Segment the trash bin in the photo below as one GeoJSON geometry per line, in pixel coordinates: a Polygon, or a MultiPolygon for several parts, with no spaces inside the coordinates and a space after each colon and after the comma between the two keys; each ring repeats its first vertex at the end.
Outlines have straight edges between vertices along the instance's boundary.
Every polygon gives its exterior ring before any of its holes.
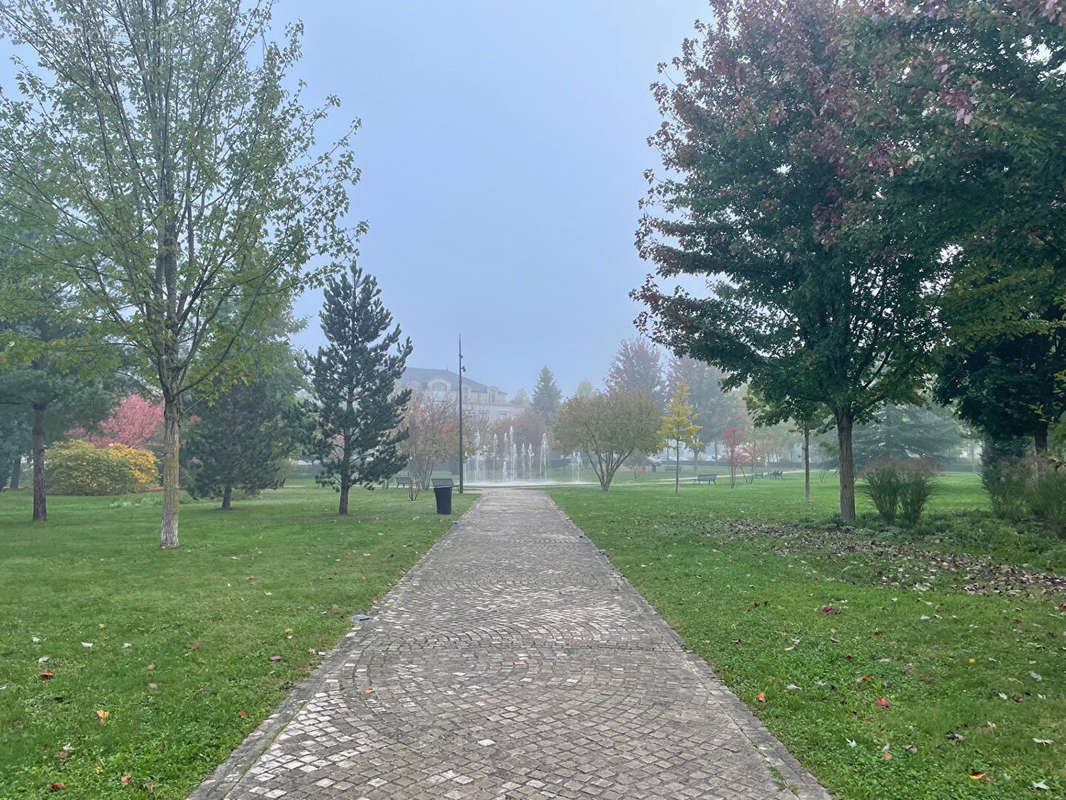
{"type": "Polygon", "coordinates": [[[436,503],[436,510],[438,514],[449,515],[452,513],[452,488],[453,484],[451,479],[433,479],[433,487],[436,503]]]}

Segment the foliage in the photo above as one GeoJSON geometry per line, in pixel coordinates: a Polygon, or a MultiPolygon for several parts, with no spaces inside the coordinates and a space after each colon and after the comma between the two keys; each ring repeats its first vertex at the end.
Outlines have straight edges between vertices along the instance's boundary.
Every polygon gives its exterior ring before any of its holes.
{"type": "MultiPolygon", "coordinates": [[[[409,489],[409,499],[416,500],[419,490],[430,490],[433,470],[438,463],[449,458],[455,458],[459,452],[458,437],[458,415],[455,400],[449,396],[442,396],[429,392],[414,392],[407,405],[403,424],[409,435],[399,446],[407,459],[407,470],[412,479],[409,489]]],[[[472,444],[463,444],[472,448],[472,444]]]]}
{"type": "Polygon", "coordinates": [[[861,167],[870,157],[869,144],[855,124],[866,103],[861,87],[870,79],[869,65],[848,47],[853,6],[842,7],[831,0],[780,3],[713,1],[714,22],[699,25],[700,41],[687,41],[654,90],[665,121],[651,138],[661,155],[666,178],[649,173],[650,187],[637,239],[641,256],[654,262],[657,270],[634,295],[648,306],[639,321],[654,339],[674,352],[708,361],[729,373],[728,386],[749,382],[769,401],[825,406],[835,418],[841,458],[841,515],[847,519],[855,517],[851,427],[885,401],[911,400],[927,360],[932,322],[928,293],[942,270],[935,246],[900,235],[910,216],[900,209],[890,218],[878,213],[876,187],[865,184],[861,167]],[[688,275],[715,281],[705,297],[673,285],[676,277],[688,275]]]}
{"type": "Polygon", "coordinates": [[[922,459],[933,462],[942,463],[957,456],[962,446],[962,438],[957,424],[948,408],[907,404],[887,404],[872,415],[869,421],[854,429],[854,456],[857,469],[871,461],[885,459],[922,459]]]}
{"type": "Polygon", "coordinates": [[[28,451],[30,433],[27,421],[19,414],[0,413],[0,490],[4,489],[8,482],[14,475],[16,459],[20,462],[23,455],[28,451]]]}
{"type": "Polygon", "coordinates": [[[1030,516],[1048,525],[1060,535],[1066,537],[1066,469],[1055,459],[1043,454],[1002,458],[984,466],[982,473],[982,482],[989,495],[994,513],[1007,520],[1018,521],[1030,516]]]}
{"type": "Polygon", "coordinates": [[[58,444],[50,449],[47,467],[47,484],[50,491],[65,495],[118,495],[147,490],[157,485],[159,476],[155,456],[149,451],[132,448],[119,444],[114,444],[107,447],[98,447],[88,442],[72,440],[58,444]]]}
{"type": "Polygon", "coordinates": [[[696,421],[701,427],[703,438],[715,443],[721,433],[728,427],[746,425],[749,421],[741,391],[725,391],[721,385],[726,376],[718,368],[688,356],[674,356],[667,366],[668,384],[675,386],[682,380],[688,385],[692,402],[698,415],[696,421]]]}
{"type": "Polygon", "coordinates": [[[395,391],[413,347],[409,338],[402,340],[399,325],[389,331],[393,318],[382,302],[376,279],[353,263],[347,272],[327,280],[320,319],[328,347],[319,347],[316,354],[308,356],[305,370],[314,396],[306,406],[316,423],[308,446],[324,469],[315,479],[340,491],[339,514],[347,514],[349,488],[360,483],[369,488],[382,479],[395,475],[407,462],[399,447],[408,434],[401,426],[405,407],[412,393],[409,389],[395,391]]]}
{"type": "Polygon", "coordinates": [[[273,337],[260,330],[256,376],[246,381],[235,381],[227,390],[217,384],[219,379],[205,385],[208,391],[193,396],[196,418],[190,426],[183,456],[191,469],[187,488],[192,497],[221,497],[224,511],[230,508],[234,489],[252,497],[265,489],[279,488],[285,482],[291,457],[296,449],[302,429],[295,394],[302,386],[302,378],[281,330],[276,330],[273,337]]]}
{"type": "Polygon", "coordinates": [[[608,392],[619,391],[644,392],[654,399],[658,408],[662,409],[665,399],[665,392],[659,350],[643,336],[622,341],[605,381],[608,392]]]}
{"type": "Polygon", "coordinates": [[[927,460],[908,458],[885,458],[873,461],[866,465],[862,474],[865,481],[865,489],[883,521],[890,525],[894,524],[898,516],[907,525],[916,525],[932,491],[932,479],[937,470],[935,464],[927,460]]]}
{"type": "Polygon", "coordinates": [[[596,390],[590,381],[586,379],[582,379],[578,384],[575,391],[575,396],[586,399],[596,394],[596,390]]]}
{"type": "Polygon", "coordinates": [[[675,390],[668,403],[659,428],[660,446],[673,449],[675,457],[675,494],[677,493],[680,477],[680,456],[682,448],[695,446],[701,426],[694,422],[695,407],[688,400],[689,391],[687,383],[681,381],[675,386],[675,390]]]}
{"type": "Polygon", "coordinates": [[[533,409],[540,413],[549,426],[553,424],[558,416],[562,395],[555,381],[554,375],[548,367],[544,366],[539,374],[536,386],[533,393],[532,404],[533,409]]]}
{"type": "Polygon", "coordinates": [[[243,376],[250,366],[242,357],[249,323],[274,317],[291,296],[333,271],[333,264],[354,254],[354,236],[344,219],[349,207],[347,190],[358,178],[350,145],[354,125],[336,142],[322,149],[317,137],[337,98],[329,95],[320,108],[304,106],[304,84],[290,75],[301,56],[301,25],[287,26],[282,43],[270,42],[272,2],[240,3],[224,0],[176,1],[84,0],[74,11],[62,0],[22,0],[0,6],[0,23],[13,42],[31,53],[33,64],[16,60],[18,94],[0,101],[0,165],[8,181],[30,198],[29,212],[54,220],[54,235],[66,247],[59,262],[88,305],[86,317],[105,319],[113,334],[134,349],[164,400],[164,498],[160,546],[178,546],[178,473],[182,407],[189,393],[224,370],[230,379],[243,376]],[[32,145],[49,154],[46,172],[24,157],[32,145]]]}
{"type": "MultiPolygon", "coordinates": [[[[1058,711],[1066,700],[1066,679],[1047,633],[1060,637],[1064,597],[1044,594],[1041,588],[1066,562],[1061,540],[1043,535],[1039,547],[1058,546],[1059,559],[1049,561],[1035,553],[1037,535],[972,510],[985,504],[974,475],[941,478],[926,517],[916,528],[881,530],[809,524],[810,510],[785,480],[744,486],[733,492],[691,486],[676,499],[662,484],[622,484],[608,496],[582,488],[555,488],[552,497],[700,656],[711,662],[722,679],[835,797],[859,800],[1019,799],[1066,794],[1066,767],[1058,747],[1066,730],[1066,720],[1058,711]],[[1004,561],[990,561],[983,555],[991,549],[1004,561]],[[1031,783],[1043,781],[1049,791],[1034,790],[1031,783]],[[877,697],[886,697],[889,707],[876,706],[877,697]],[[960,558],[961,551],[982,554],[960,558]]],[[[827,515],[836,504],[836,486],[815,485],[814,508],[827,515]]],[[[860,508],[868,508],[869,499],[859,494],[860,508]]]]}
{"type": "Polygon", "coordinates": [[[718,440],[722,444],[730,473],[730,488],[736,488],[736,478],[739,471],[743,475],[744,465],[750,461],[750,455],[744,445],[749,434],[746,427],[730,426],[723,431],[718,440]]]}
{"type": "Polygon", "coordinates": [[[83,439],[101,447],[116,443],[142,449],[159,443],[159,435],[162,423],[163,406],[134,393],[124,397],[108,417],[98,424],[93,431],[78,430],[70,431],[69,435],[83,439]]]}
{"type": "Polygon", "coordinates": [[[572,397],[563,404],[559,418],[552,432],[557,446],[565,452],[581,451],[594,471],[604,492],[608,490],[617,470],[633,452],[652,452],[658,444],[659,412],[653,397],[645,392],[617,390],[587,398],[572,397]]]}
{"type": "MultiPolygon", "coordinates": [[[[352,614],[366,612],[453,522],[432,512],[433,500],[422,500],[417,511],[400,491],[360,493],[352,499],[351,517],[330,516],[336,495],[313,484],[267,493],[237,514],[220,514],[208,504],[191,504],[183,510],[182,533],[188,545],[178,558],[153,550],[150,535],[161,511],[159,493],[123,498],[53,498],[54,517],[45,536],[28,521],[29,496],[0,493],[0,619],[2,623],[0,734],[0,796],[78,800],[182,800],[268,716],[285,697],[350,630],[352,614]],[[106,725],[97,723],[95,708],[111,712],[106,725]],[[68,790],[50,794],[48,784],[62,780],[68,790]],[[45,666],[55,673],[47,684],[37,677],[45,666]],[[129,786],[119,782],[122,775],[132,775],[129,786]]],[[[472,496],[453,496],[456,515],[470,507],[472,496]]]]}

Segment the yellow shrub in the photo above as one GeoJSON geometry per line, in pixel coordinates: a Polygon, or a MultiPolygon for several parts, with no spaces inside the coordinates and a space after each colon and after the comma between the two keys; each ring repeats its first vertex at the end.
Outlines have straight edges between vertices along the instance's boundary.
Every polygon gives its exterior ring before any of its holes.
{"type": "Polygon", "coordinates": [[[78,440],[70,440],[50,448],[46,461],[46,479],[49,490],[58,494],[81,495],[114,495],[148,490],[158,483],[155,455],[150,452],[118,444],[103,448],[78,440]]]}

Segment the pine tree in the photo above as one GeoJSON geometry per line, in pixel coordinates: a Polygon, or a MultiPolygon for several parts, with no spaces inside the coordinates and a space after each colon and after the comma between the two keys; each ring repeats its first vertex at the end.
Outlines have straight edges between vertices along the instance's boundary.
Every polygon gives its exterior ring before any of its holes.
{"type": "Polygon", "coordinates": [[[533,408],[541,414],[548,425],[552,425],[557,419],[561,403],[561,392],[555,382],[554,375],[548,367],[544,366],[539,374],[532,401],[533,408]]]}
{"type": "Polygon", "coordinates": [[[395,391],[396,382],[401,378],[412,346],[409,338],[402,340],[399,325],[391,330],[393,315],[383,306],[377,281],[352,263],[349,274],[327,279],[324,303],[320,318],[328,346],[309,357],[306,369],[314,397],[308,406],[316,418],[309,449],[324,468],[316,480],[340,491],[339,514],[347,515],[349,489],[358,483],[369,487],[376,481],[394,474],[406,465],[406,457],[397,449],[408,433],[400,427],[411,390],[395,391]]]}
{"type": "Polygon", "coordinates": [[[664,405],[662,370],[659,351],[645,338],[639,337],[630,340],[622,340],[605,382],[608,391],[617,391],[622,390],[648,393],[661,411],[664,405]]]}
{"type": "Polygon", "coordinates": [[[221,497],[223,510],[230,510],[234,488],[248,495],[282,486],[286,477],[288,459],[296,448],[299,425],[295,395],[302,382],[287,341],[274,339],[255,356],[256,377],[248,382],[235,381],[224,391],[219,391],[218,380],[199,396],[195,396],[190,410],[197,420],[190,425],[189,436],[183,451],[185,463],[190,467],[188,490],[192,497],[221,497]]]}
{"type": "Polygon", "coordinates": [[[682,448],[692,446],[696,441],[696,436],[702,427],[694,422],[695,410],[694,405],[689,402],[689,389],[685,381],[680,381],[677,386],[667,405],[666,412],[662,418],[659,434],[663,446],[674,450],[675,458],[675,495],[679,493],[680,454],[682,448]]]}

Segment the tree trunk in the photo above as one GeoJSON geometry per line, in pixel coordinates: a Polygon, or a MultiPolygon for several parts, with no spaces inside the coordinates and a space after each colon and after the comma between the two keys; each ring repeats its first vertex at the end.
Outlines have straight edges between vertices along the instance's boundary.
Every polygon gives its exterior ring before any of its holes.
{"type": "Polygon", "coordinates": [[[1036,454],[1042,454],[1046,452],[1048,448],[1048,426],[1045,424],[1034,431],[1034,443],[1036,454]]]}
{"type": "Polygon", "coordinates": [[[835,418],[838,436],[839,460],[839,484],[840,516],[845,521],[854,521],[856,517],[855,508],[855,488],[854,465],[852,443],[852,432],[854,417],[852,410],[848,408],[835,411],[835,418]]]}
{"type": "Polygon", "coordinates": [[[21,454],[17,456],[16,455],[10,476],[10,488],[17,491],[20,487],[22,463],[22,457],[21,454]]]}
{"type": "Polygon", "coordinates": [[[221,508],[223,510],[231,510],[232,492],[232,486],[228,484],[225,484],[221,508]]]}
{"type": "Polygon", "coordinates": [[[350,480],[347,475],[342,475],[341,478],[338,514],[342,516],[348,515],[350,483],[350,480]]]}
{"type": "Polygon", "coordinates": [[[810,459],[810,430],[805,428],[803,432],[804,433],[803,452],[804,470],[805,492],[805,500],[808,505],[811,501],[810,459]]]}
{"type": "Polygon", "coordinates": [[[680,444],[675,449],[675,495],[679,495],[679,476],[680,454],[680,444]]]}
{"type": "Polygon", "coordinates": [[[45,410],[44,406],[33,405],[32,435],[33,477],[33,521],[47,521],[47,509],[45,483],[45,432],[44,428],[45,410]]]}
{"type": "Polygon", "coordinates": [[[165,549],[179,547],[178,527],[179,507],[179,470],[181,402],[179,398],[166,397],[164,402],[163,447],[163,496],[160,547],[165,549]]]}

